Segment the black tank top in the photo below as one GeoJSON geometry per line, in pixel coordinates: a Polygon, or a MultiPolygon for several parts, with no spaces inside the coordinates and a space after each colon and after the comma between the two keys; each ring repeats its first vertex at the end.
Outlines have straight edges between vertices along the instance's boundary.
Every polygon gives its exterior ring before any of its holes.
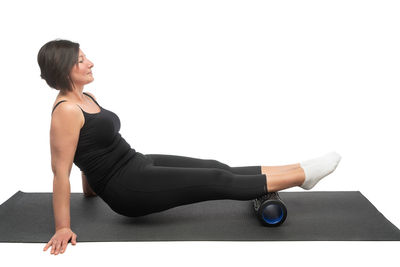
{"type": "MultiPolygon", "coordinates": [[[[135,155],[136,151],[126,142],[119,132],[121,126],[119,117],[113,112],[103,108],[98,104],[96,100],[89,95],[84,93],[92,99],[100,108],[100,112],[96,113],[87,113],[78,105],[85,117],[85,122],[80,131],[79,139],[74,157],[74,164],[86,175],[88,183],[95,193],[100,196],[108,182],[116,171],[135,155]]],[[[52,114],[57,105],[67,100],[61,100],[54,106],[52,114]]]]}

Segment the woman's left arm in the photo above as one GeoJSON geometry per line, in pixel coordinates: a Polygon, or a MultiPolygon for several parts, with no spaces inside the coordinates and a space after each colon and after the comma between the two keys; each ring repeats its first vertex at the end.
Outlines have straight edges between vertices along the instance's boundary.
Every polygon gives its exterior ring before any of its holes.
{"type": "Polygon", "coordinates": [[[86,197],[94,196],[98,196],[97,195],[91,188],[87,181],[87,179],[84,173],[82,171],[82,180],[83,192],[86,197]]]}

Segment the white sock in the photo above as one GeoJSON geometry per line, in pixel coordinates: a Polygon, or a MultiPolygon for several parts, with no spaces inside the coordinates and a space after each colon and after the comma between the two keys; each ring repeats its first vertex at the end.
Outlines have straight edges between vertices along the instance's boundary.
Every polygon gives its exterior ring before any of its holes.
{"type": "Polygon", "coordinates": [[[300,164],[303,169],[305,173],[305,181],[300,187],[304,189],[309,190],[315,186],[322,178],[333,172],[336,168],[342,157],[336,152],[333,151],[317,158],[312,159],[300,162],[300,164]]]}

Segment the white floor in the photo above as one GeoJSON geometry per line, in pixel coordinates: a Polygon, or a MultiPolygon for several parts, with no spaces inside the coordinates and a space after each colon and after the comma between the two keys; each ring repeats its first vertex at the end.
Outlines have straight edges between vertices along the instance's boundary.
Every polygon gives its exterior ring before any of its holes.
{"type": "Polygon", "coordinates": [[[216,266],[273,266],[331,266],[398,266],[399,260],[400,242],[114,242],[112,243],[79,243],[75,246],[69,245],[65,253],[57,255],[50,255],[49,251],[43,253],[44,244],[0,244],[0,253],[2,262],[18,263],[18,266],[28,266],[34,262],[40,266],[156,266],[189,266],[193,267],[216,266]]]}

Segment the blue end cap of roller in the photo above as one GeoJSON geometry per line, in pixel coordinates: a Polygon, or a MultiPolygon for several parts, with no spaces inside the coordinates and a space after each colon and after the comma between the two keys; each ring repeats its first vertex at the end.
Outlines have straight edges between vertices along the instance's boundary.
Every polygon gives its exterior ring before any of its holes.
{"type": "Polygon", "coordinates": [[[284,213],[281,207],[278,205],[271,204],[264,208],[262,215],[263,220],[269,224],[274,224],[278,223],[282,220],[284,213]]]}

